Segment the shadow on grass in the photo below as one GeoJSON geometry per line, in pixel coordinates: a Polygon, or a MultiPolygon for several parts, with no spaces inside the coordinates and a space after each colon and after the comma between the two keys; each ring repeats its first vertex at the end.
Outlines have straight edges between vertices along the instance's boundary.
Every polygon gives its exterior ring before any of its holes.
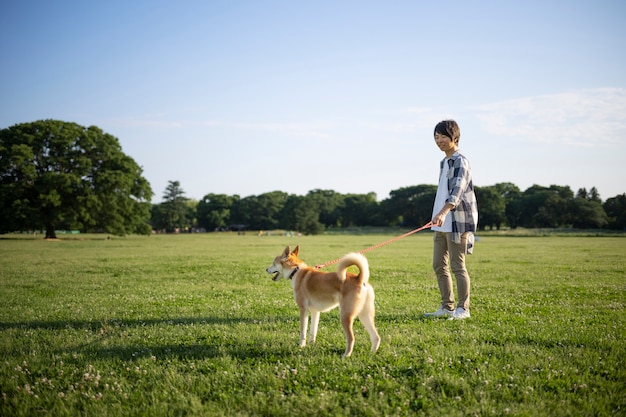
{"type": "MultiPolygon", "coordinates": [[[[104,332],[103,337],[72,348],[55,349],[54,354],[78,354],[101,359],[130,360],[139,360],[143,358],[155,359],[191,359],[196,360],[210,358],[231,357],[243,360],[258,358],[284,357],[293,353],[293,347],[289,345],[277,346],[269,334],[267,340],[250,339],[233,337],[218,343],[209,336],[199,336],[192,342],[162,344],[156,343],[134,343],[130,345],[116,345],[112,338],[107,336],[108,332],[104,332]]],[[[90,331],[99,336],[103,330],[113,328],[124,329],[150,327],[163,328],[169,326],[255,326],[295,321],[290,317],[278,317],[267,317],[262,320],[242,317],[189,317],[138,319],[114,319],[89,321],[73,320],[9,322],[0,322],[0,331],[9,330],[27,331],[32,330],[83,330],[90,331]]]]}
{"type": "Polygon", "coordinates": [[[261,321],[253,318],[239,317],[190,317],[168,318],[162,318],[136,319],[120,319],[114,318],[103,320],[55,320],[49,321],[37,320],[21,322],[0,322],[0,330],[17,329],[26,330],[30,329],[35,330],[50,330],[73,329],[97,331],[103,328],[112,326],[125,327],[141,327],[167,325],[223,325],[246,324],[257,324],[261,321]]]}
{"type": "MultiPolygon", "coordinates": [[[[278,341],[274,331],[268,329],[265,339],[263,331],[257,333],[257,337],[248,337],[254,332],[240,329],[226,337],[223,332],[219,336],[211,335],[210,326],[223,326],[228,327],[243,326],[247,328],[253,326],[287,326],[291,334],[284,337],[292,337],[298,326],[299,317],[292,315],[257,318],[249,317],[189,317],[134,319],[126,319],[112,318],[104,320],[43,320],[0,322],[0,331],[9,330],[25,331],[32,330],[54,331],[69,330],[77,330],[93,332],[89,342],[71,347],[62,347],[54,350],[54,354],[77,354],[105,360],[122,360],[127,361],[180,359],[187,360],[196,360],[228,357],[243,360],[259,359],[270,360],[274,357],[278,360],[292,355],[300,350],[296,345],[296,339],[278,341]],[[171,326],[198,326],[190,340],[182,341],[178,343],[160,343],[153,340],[125,345],[118,344],[121,340],[111,337],[111,329],[155,328],[164,331],[171,326]],[[202,325],[208,330],[206,334],[202,334],[202,325]]],[[[399,315],[377,315],[377,327],[402,324],[437,321],[418,312],[399,315]]],[[[322,326],[331,326],[331,331],[342,332],[338,318],[323,317],[322,326]]],[[[344,349],[344,345],[332,347],[330,354],[342,355],[344,349]]],[[[361,326],[357,318],[354,325],[361,326]]],[[[359,342],[367,343],[366,338],[359,342]]]]}
{"type": "MultiPolygon", "coordinates": [[[[170,318],[166,317],[141,319],[130,319],[110,318],[102,320],[49,320],[16,321],[10,322],[0,320],[0,331],[12,329],[25,330],[61,330],[68,329],[98,331],[103,328],[114,327],[127,327],[125,328],[164,326],[209,325],[224,325],[228,326],[240,324],[247,325],[254,325],[272,323],[294,323],[297,327],[298,319],[297,311],[294,310],[294,314],[286,316],[268,316],[261,319],[252,317],[182,317],[170,318]]],[[[443,320],[426,316],[420,312],[409,312],[401,314],[376,314],[376,325],[384,324],[389,325],[443,320]]],[[[337,317],[329,317],[322,316],[323,321],[328,321],[327,326],[337,320],[337,326],[341,326],[337,317]]],[[[360,322],[356,318],[355,323],[360,322]]]]}
{"type": "Polygon", "coordinates": [[[156,360],[197,360],[232,357],[241,360],[260,359],[271,359],[272,357],[283,358],[290,356],[294,351],[287,347],[269,346],[269,340],[267,344],[230,344],[216,345],[200,343],[182,344],[172,344],[148,346],[123,346],[99,347],[91,346],[84,348],[84,354],[101,359],[123,360],[128,361],[147,359],[156,360]]]}

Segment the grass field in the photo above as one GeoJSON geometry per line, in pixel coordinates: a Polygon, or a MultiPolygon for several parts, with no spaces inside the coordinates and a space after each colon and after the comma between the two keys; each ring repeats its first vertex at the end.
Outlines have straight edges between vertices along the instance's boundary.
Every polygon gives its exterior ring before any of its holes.
{"type": "Polygon", "coordinates": [[[439,295],[431,266],[432,236],[426,231],[370,252],[371,280],[376,291],[377,325],[383,340],[378,354],[371,354],[367,333],[355,322],[356,344],[352,358],[342,359],[345,344],[337,310],[322,315],[317,344],[298,348],[298,313],[288,281],[272,282],[264,270],[285,245],[301,244],[300,256],[313,266],[386,240],[392,235],[314,236],[297,237],[214,234],[112,238],[79,235],[56,242],[7,235],[0,238],[0,392],[0,416],[125,416],[265,415],[270,416],[349,416],[435,415],[596,416],[626,415],[626,237],[530,237],[482,236],[467,264],[472,278],[472,318],[462,322],[423,318],[423,313],[438,308],[439,295]]]}

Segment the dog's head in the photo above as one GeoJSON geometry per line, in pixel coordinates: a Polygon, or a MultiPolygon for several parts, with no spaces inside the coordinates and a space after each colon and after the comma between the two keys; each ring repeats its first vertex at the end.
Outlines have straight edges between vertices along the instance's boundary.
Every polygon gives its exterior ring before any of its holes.
{"type": "Polygon", "coordinates": [[[296,246],[292,252],[288,245],[284,250],[282,254],[276,257],[273,262],[265,271],[273,275],[272,280],[276,281],[282,278],[288,278],[296,267],[297,268],[302,262],[298,258],[299,246],[296,246]]]}

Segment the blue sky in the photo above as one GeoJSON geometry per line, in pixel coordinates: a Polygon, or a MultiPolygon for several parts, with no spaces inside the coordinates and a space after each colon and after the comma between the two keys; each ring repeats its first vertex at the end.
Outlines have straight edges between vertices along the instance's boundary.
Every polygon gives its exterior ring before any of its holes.
{"type": "Polygon", "coordinates": [[[376,193],[380,201],[393,189],[420,184],[436,184],[441,153],[433,142],[433,125],[445,118],[455,118],[461,127],[460,149],[471,160],[475,186],[486,186],[511,181],[523,190],[535,184],[569,186],[573,189],[597,187],[603,200],[626,192],[626,16],[624,1],[347,1],[59,1],[3,0],[0,4],[0,128],[41,119],[56,119],[99,127],[118,138],[124,151],[141,165],[159,203],[169,180],[179,180],[188,197],[198,199],[209,193],[248,196],[277,190],[302,195],[313,189],[330,189],[343,193],[376,193]]]}

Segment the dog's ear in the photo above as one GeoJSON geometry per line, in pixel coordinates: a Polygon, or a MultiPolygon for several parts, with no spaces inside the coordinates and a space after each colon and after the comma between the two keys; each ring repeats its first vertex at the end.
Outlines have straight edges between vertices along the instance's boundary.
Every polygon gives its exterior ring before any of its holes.
{"type": "Polygon", "coordinates": [[[290,247],[289,246],[285,246],[287,247],[285,248],[282,255],[283,259],[286,259],[289,255],[290,251],[290,247]]]}
{"type": "Polygon", "coordinates": [[[292,252],[293,255],[296,256],[298,255],[299,251],[299,245],[297,245],[292,252]]]}

